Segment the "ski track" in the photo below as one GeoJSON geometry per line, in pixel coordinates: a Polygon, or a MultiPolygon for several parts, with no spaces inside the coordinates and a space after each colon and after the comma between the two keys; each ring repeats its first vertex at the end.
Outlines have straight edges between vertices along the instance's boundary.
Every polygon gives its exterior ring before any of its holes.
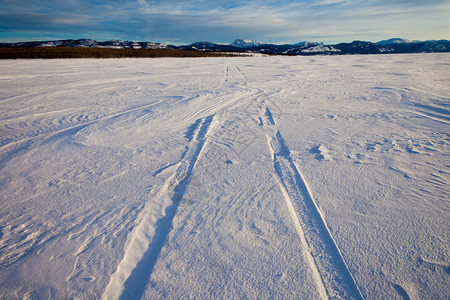
{"type": "MultiPolygon", "coordinates": [[[[138,218],[137,225],[129,237],[124,255],[103,294],[103,299],[140,299],[145,291],[145,287],[148,282],[161,250],[171,229],[173,220],[182,201],[193,170],[207,143],[208,132],[213,130],[219,115],[235,106],[252,99],[256,99],[263,92],[259,89],[245,87],[248,78],[235,64],[233,70],[234,74],[230,75],[230,68],[227,64],[224,82],[236,84],[239,88],[223,95],[218,99],[222,99],[200,109],[186,114],[180,117],[184,119],[194,119],[198,116],[212,114],[207,117],[200,118],[188,127],[185,136],[189,142],[186,152],[182,156],[181,160],[177,165],[176,170],[167,180],[156,196],[157,201],[149,203],[138,218]],[[228,81],[239,77],[245,79],[244,82],[239,81],[228,81]]],[[[222,94],[221,88],[201,96],[205,98],[222,94]]],[[[156,172],[157,174],[173,165],[169,165],[156,172]]]]}
{"type": "Polygon", "coordinates": [[[300,238],[305,258],[313,274],[321,298],[340,299],[364,299],[337,245],[332,236],[303,176],[291,157],[290,152],[278,130],[269,107],[263,103],[260,117],[262,121],[260,125],[264,127],[272,156],[275,172],[279,179],[280,186],[300,238]]]}
{"type": "MultiPolygon", "coordinates": [[[[206,145],[208,132],[214,128],[214,122],[218,113],[199,119],[187,128],[186,138],[190,141],[186,151],[177,165],[176,170],[167,180],[156,196],[157,201],[149,203],[143,210],[137,220],[137,225],[129,236],[124,255],[103,294],[103,299],[138,299],[142,297],[159,255],[165,243],[172,226],[173,221],[190,180],[191,175],[203,149],[206,145]]],[[[272,153],[275,172],[280,181],[280,187],[300,239],[303,256],[309,267],[315,282],[318,293],[322,299],[329,298],[363,299],[361,294],[325,222],[318,209],[300,172],[292,159],[283,139],[278,131],[270,109],[263,103],[266,111],[259,117],[260,125],[264,128],[272,153]]],[[[259,102],[261,98],[270,95],[259,89],[255,90],[250,89],[243,92],[229,94],[213,106],[215,112],[223,112],[240,103],[250,100],[259,102]]],[[[211,112],[211,107],[206,107],[198,111],[193,112],[185,116],[189,118],[211,112]]],[[[247,81],[247,76],[235,65],[233,69],[241,77],[247,81]]],[[[226,66],[225,82],[229,83],[230,75],[230,67],[226,66]]],[[[282,94],[283,89],[269,94],[282,94]]]]}
{"type": "Polygon", "coordinates": [[[138,224],[132,232],[129,237],[124,256],[122,260],[119,264],[117,270],[112,276],[110,281],[103,295],[103,299],[140,299],[151,274],[160,252],[165,242],[178,208],[190,179],[192,172],[204,146],[209,131],[213,129],[215,121],[215,115],[211,115],[197,121],[193,124],[195,128],[190,127],[189,130],[194,132],[191,141],[177,166],[176,171],[167,180],[159,192],[156,196],[157,201],[149,202],[138,218],[138,224]]]}
{"type": "MultiPolygon", "coordinates": [[[[129,237],[124,256],[117,268],[103,294],[103,299],[140,299],[145,291],[145,287],[148,282],[161,250],[171,229],[173,220],[182,201],[183,196],[190,179],[193,170],[207,142],[208,132],[213,129],[219,114],[237,105],[250,99],[254,99],[263,92],[259,89],[255,89],[244,87],[248,79],[238,67],[234,66],[234,74],[230,76],[230,68],[227,64],[224,83],[230,83],[229,79],[240,77],[246,79],[243,83],[239,81],[233,83],[239,85],[239,89],[228,92],[222,96],[220,101],[216,101],[210,105],[180,117],[187,119],[194,119],[199,116],[215,112],[207,117],[197,119],[193,124],[188,127],[185,136],[189,141],[186,152],[182,156],[181,160],[177,165],[176,171],[169,177],[156,197],[157,201],[149,203],[138,218],[137,225],[129,237]]],[[[201,96],[205,98],[221,94],[220,89],[201,96]]],[[[163,171],[159,169],[156,173],[163,171]]],[[[171,166],[166,166],[165,169],[171,166]]]]}

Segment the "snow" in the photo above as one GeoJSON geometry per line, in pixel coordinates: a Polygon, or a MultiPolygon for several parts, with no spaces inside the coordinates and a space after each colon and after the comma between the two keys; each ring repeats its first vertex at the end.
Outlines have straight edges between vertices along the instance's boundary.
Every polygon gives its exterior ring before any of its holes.
{"type": "Polygon", "coordinates": [[[409,54],[397,55],[282,57],[189,58],[77,60],[4,60],[0,62],[0,169],[0,298],[111,299],[206,298],[399,299],[450,298],[449,208],[450,181],[450,78],[448,54],[409,54]]]}
{"type": "Polygon", "coordinates": [[[322,42],[312,42],[306,41],[302,41],[294,44],[292,45],[297,46],[310,47],[313,46],[324,46],[324,43],[322,42]]]}
{"type": "Polygon", "coordinates": [[[45,42],[38,46],[39,47],[56,47],[60,46],[61,42],[57,41],[48,41],[50,42],[45,42]]]}
{"type": "Polygon", "coordinates": [[[317,46],[310,47],[306,49],[302,49],[301,52],[306,53],[315,53],[334,52],[340,52],[340,50],[335,48],[332,46],[317,45],[317,46]]]}
{"type": "Polygon", "coordinates": [[[265,44],[263,43],[255,40],[243,39],[238,39],[229,45],[241,48],[247,48],[256,47],[260,45],[265,44]]]}

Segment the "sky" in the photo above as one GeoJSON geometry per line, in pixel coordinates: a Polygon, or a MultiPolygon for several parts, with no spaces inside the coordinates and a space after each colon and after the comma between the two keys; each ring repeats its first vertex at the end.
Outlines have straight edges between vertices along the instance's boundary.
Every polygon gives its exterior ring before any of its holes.
{"type": "Polygon", "coordinates": [[[271,0],[243,1],[192,0],[0,0],[0,42],[88,38],[101,41],[114,39],[157,42],[176,45],[187,44],[196,41],[208,41],[223,44],[227,44],[238,38],[256,40],[267,43],[296,43],[302,41],[315,41],[328,43],[349,42],[354,40],[377,41],[392,38],[404,38],[412,40],[450,39],[450,0],[321,0],[299,1],[271,0]]]}

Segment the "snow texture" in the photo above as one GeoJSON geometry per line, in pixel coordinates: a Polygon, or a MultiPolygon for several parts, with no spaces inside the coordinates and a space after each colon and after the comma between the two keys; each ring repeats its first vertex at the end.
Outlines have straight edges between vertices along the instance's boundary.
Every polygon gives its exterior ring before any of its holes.
{"type": "Polygon", "coordinates": [[[450,54],[409,54],[401,55],[155,59],[5,60],[0,62],[0,186],[0,299],[160,299],[164,298],[289,299],[448,299],[450,295],[449,209],[450,189],[450,54]]]}

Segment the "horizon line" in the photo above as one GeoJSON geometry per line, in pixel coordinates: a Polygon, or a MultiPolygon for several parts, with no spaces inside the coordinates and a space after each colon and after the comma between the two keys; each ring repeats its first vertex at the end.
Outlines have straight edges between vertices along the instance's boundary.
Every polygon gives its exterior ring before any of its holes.
{"type": "Polygon", "coordinates": [[[224,43],[216,42],[205,40],[199,40],[193,41],[187,44],[183,43],[170,43],[150,41],[140,40],[116,39],[98,39],[100,40],[89,38],[73,38],[51,39],[34,39],[11,42],[12,41],[3,41],[2,42],[0,38],[0,43],[5,44],[14,44],[23,43],[42,42],[63,41],[67,41],[71,40],[75,41],[82,40],[91,40],[97,42],[120,41],[124,42],[147,43],[151,43],[164,45],[169,46],[180,46],[191,45],[197,43],[205,42],[214,44],[219,45],[230,45],[236,41],[240,40],[245,41],[250,41],[259,43],[262,45],[293,45],[298,44],[303,42],[324,44],[325,45],[334,45],[342,43],[349,43],[357,41],[361,41],[374,43],[378,43],[383,41],[396,40],[394,39],[409,41],[412,43],[426,42],[439,41],[450,41],[444,38],[440,39],[422,40],[410,40],[410,39],[394,37],[394,38],[383,39],[378,41],[365,40],[357,39],[348,42],[326,43],[321,41],[317,41],[305,40],[292,43],[267,43],[252,39],[240,38],[235,39],[232,43],[224,43]]]}

